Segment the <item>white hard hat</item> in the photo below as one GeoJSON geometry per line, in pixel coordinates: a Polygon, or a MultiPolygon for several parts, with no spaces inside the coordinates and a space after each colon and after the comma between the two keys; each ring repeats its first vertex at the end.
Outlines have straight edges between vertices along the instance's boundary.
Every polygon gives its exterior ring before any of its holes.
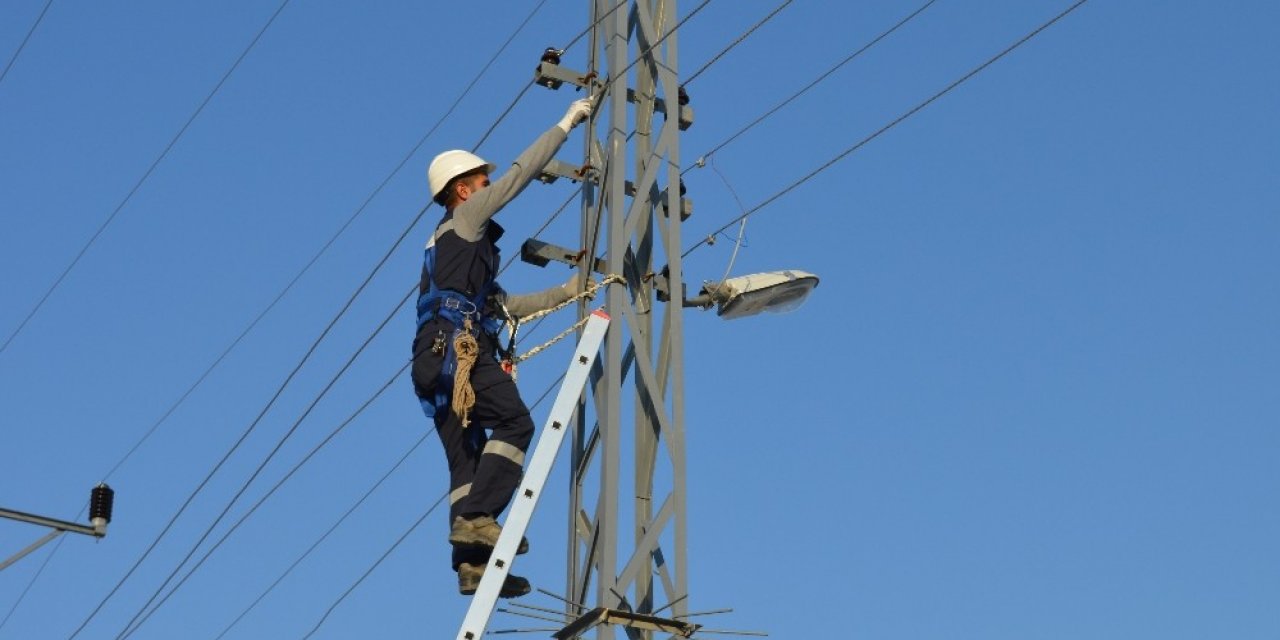
{"type": "Polygon", "coordinates": [[[428,170],[428,180],[432,198],[435,199],[445,188],[452,179],[463,174],[483,167],[489,173],[495,172],[495,166],[476,155],[464,150],[450,150],[437,155],[430,164],[428,170]]]}

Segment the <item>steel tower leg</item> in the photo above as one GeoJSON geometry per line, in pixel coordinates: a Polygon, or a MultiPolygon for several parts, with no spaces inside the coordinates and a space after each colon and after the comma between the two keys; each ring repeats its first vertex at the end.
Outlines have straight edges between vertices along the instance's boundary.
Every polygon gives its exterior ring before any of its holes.
{"type": "MultiPolygon", "coordinates": [[[[623,275],[627,284],[610,286],[604,307],[616,324],[606,339],[601,365],[593,376],[594,424],[583,413],[575,429],[570,480],[568,598],[594,609],[647,614],[675,601],[668,614],[677,618],[688,611],[687,581],[683,359],[680,160],[679,145],[680,114],[675,0],[631,0],[600,20],[617,5],[617,0],[590,0],[588,13],[594,24],[588,70],[598,73],[592,91],[603,94],[595,115],[587,124],[587,153],[592,169],[584,184],[582,242],[590,257],[578,266],[584,271],[595,270],[594,256],[608,273],[623,275]],[[619,504],[629,496],[633,503],[629,510],[619,504]]],[[[652,630],[616,621],[627,617],[601,614],[595,637],[612,640],[615,624],[626,626],[630,637],[652,637],[652,630]]],[[[576,617],[584,613],[571,606],[565,610],[576,617]]]]}

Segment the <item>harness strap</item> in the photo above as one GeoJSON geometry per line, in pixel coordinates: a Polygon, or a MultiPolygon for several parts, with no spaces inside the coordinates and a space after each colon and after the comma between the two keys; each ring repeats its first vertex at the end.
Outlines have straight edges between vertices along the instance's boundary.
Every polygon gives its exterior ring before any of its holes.
{"type": "MultiPolygon", "coordinates": [[[[446,318],[455,328],[444,342],[444,357],[435,393],[430,398],[421,398],[420,403],[425,414],[430,418],[441,412],[450,412],[452,396],[462,390],[457,387],[470,385],[465,379],[469,366],[460,366],[458,348],[459,341],[471,345],[468,362],[475,362],[475,337],[479,330],[497,339],[503,320],[485,314],[487,300],[490,294],[501,289],[493,278],[483,285],[473,298],[453,290],[440,289],[435,280],[436,241],[446,233],[455,229],[455,221],[451,218],[441,222],[426,245],[424,253],[424,268],[426,273],[427,289],[417,300],[417,331],[436,317],[446,318]]],[[[465,427],[466,421],[466,401],[458,403],[465,427]]],[[[499,253],[494,246],[495,259],[499,253]]]]}

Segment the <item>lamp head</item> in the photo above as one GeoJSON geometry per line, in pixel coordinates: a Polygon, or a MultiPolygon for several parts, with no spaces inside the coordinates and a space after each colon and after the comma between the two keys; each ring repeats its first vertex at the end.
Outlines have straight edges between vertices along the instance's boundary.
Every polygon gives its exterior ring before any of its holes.
{"type": "Polygon", "coordinates": [[[717,314],[722,318],[731,319],[754,315],[761,312],[787,312],[799,307],[820,281],[815,274],[797,270],[784,270],[729,278],[719,283],[706,283],[701,291],[718,305],[717,314]]]}

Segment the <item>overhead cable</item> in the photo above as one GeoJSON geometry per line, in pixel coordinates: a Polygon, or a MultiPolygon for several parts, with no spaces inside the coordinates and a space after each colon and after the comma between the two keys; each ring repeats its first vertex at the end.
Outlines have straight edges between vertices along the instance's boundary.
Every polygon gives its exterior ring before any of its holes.
{"type": "MultiPolygon", "coordinates": [[[[138,615],[142,614],[143,612],[155,599],[176,573],[180,570],[182,565],[191,557],[195,550],[207,537],[211,531],[220,521],[222,517],[226,515],[226,510],[224,510],[222,515],[211,525],[210,525],[209,529],[196,545],[183,561],[179,565],[169,577],[161,586],[152,597],[135,616],[133,620],[131,620],[129,624],[132,625],[134,621],[138,620],[138,615]]],[[[375,268],[374,273],[376,273],[386,261],[404,239],[411,230],[415,226],[427,209],[432,205],[429,201],[428,204],[423,207],[422,208],[414,219],[412,223],[408,226],[392,248],[379,264],[375,268]]],[[[528,87],[532,85],[530,82],[517,96],[515,100],[507,107],[493,124],[486,132],[482,137],[480,143],[477,143],[476,147],[478,147],[498,125],[511,111],[515,105],[525,93],[527,91],[528,87]]],[[[523,26],[528,23],[533,16],[542,5],[545,4],[545,0],[534,8],[534,10],[525,20],[511,37],[503,44],[498,53],[499,53],[508,45],[523,26]]],[[[301,418],[300,418],[298,423],[295,423],[294,427],[285,436],[277,446],[276,450],[283,445],[284,439],[288,438],[298,426],[300,424],[301,418]]],[[[477,78],[483,75],[488,68],[491,63],[496,59],[498,54],[496,52],[494,56],[490,61],[489,64],[486,64],[485,69],[480,72],[477,76],[477,78]]],[[[461,95],[450,108],[446,113],[444,117],[447,117],[453,110],[461,100],[461,95]]],[[[603,16],[597,20],[597,23],[609,14],[610,14],[623,4],[626,2],[624,1],[625,2],[620,2],[604,16],[603,16]]],[[[427,136],[424,136],[415,147],[414,152],[416,152],[417,148],[425,141],[426,137],[430,135],[435,130],[434,126],[431,131],[428,132],[427,136]]],[[[232,503],[227,506],[228,511],[231,506],[247,487],[247,482],[244,488],[243,486],[241,490],[232,500],[232,503]]],[[[136,626],[130,629],[127,624],[126,630],[122,632],[121,638],[126,636],[132,632],[132,630],[137,628],[136,626]]],[[[330,386],[337,381],[337,380],[342,374],[346,369],[344,366],[343,370],[338,373],[331,382],[330,386]]],[[[475,81],[474,79],[464,92],[463,97],[474,86],[475,81]]],[[[323,396],[329,387],[326,387],[326,389],[320,393],[320,395],[316,398],[315,402],[318,402],[323,396]]],[[[404,299],[401,302],[392,313],[393,316],[404,304],[404,299]]],[[[572,41],[565,47],[566,49],[572,46],[572,44],[578,40],[581,36],[581,34],[572,41]]],[[[353,295],[351,300],[348,301],[348,308],[350,304],[359,293],[361,289],[358,289],[355,295],[353,295]]],[[[190,576],[194,572],[194,568],[181,580],[185,582],[186,578],[190,576]]],[[[207,553],[200,561],[201,565],[206,558],[207,558],[209,554],[207,553]]],[[[344,307],[343,311],[339,313],[338,317],[341,317],[345,311],[347,307],[344,307]]],[[[263,465],[272,458],[269,454],[267,461],[263,461],[263,465]]],[[[407,156],[404,161],[401,162],[401,166],[408,160],[407,156]]],[[[170,591],[170,595],[177,589],[176,585],[174,589],[170,591]]],[[[436,126],[437,128],[441,122],[437,122],[436,126]]],[[[336,322],[338,318],[336,316],[333,322],[336,322]]],[[[225,536],[219,542],[220,545],[222,540],[225,540],[225,536]]],[[[370,274],[369,278],[372,278],[374,274],[370,274]]],[[[319,343],[319,338],[315,344],[318,345],[319,343]]],[[[367,278],[365,284],[367,284],[369,280],[367,278]]],[[[380,325],[378,331],[380,331],[382,327],[380,325]]],[[[320,339],[323,339],[324,335],[323,333],[320,339]]],[[[351,361],[348,361],[348,367],[351,363],[351,361]]],[[[169,596],[165,596],[166,601],[169,596]]],[[[352,359],[356,358],[353,354],[352,359]]],[[[288,380],[286,380],[286,385],[288,384],[288,380]]],[[[413,155],[412,151],[409,155],[413,155]]],[[[397,172],[400,167],[397,167],[397,172]]],[[[361,288],[362,290],[364,285],[362,285],[361,288]]],[[[385,327],[385,320],[383,325],[385,327]]],[[[372,339],[373,335],[369,337],[372,339]]],[[[308,356],[311,355],[309,351],[308,356]]],[[[272,455],[275,454],[273,450],[272,455]]],[[[259,471],[262,470],[260,466],[259,471]]],[[[253,508],[256,509],[257,505],[253,508]]],[[[443,116],[441,120],[443,122],[443,116]]],[[[306,358],[304,357],[304,363],[306,358]]],[[[251,478],[250,481],[251,482],[253,478],[251,478]]],[[[146,615],[149,617],[149,613],[146,615]]],[[[282,385],[281,392],[283,389],[282,385]]],[[[331,323],[330,327],[333,325],[331,323]]],[[[212,551],[210,549],[210,554],[212,551]]],[[[157,608],[159,606],[157,603],[157,608]]],[[[381,186],[378,188],[381,189],[381,186]]],[[[374,335],[376,335],[376,331],[374,335]]],[[[238,526],[238,522],[236,526],[238,526]]],[[[255,476],[256,478],[256,471],[255,476]]],[[[385,180],[384,183],[385,186],[385,180]]]]}
{"type": "MultiPolygon", "coordinates": [[[[174,524],[191,502],[254,429],[328,333],[369,283],[420,220],[427,207],[423,207],[412,221],[404,230],[390,250],[382,258],[316,340],[255,420],[187,499],[142,556],[70,638],[75,637],[146,558],[174,524]]],[[[543,0],[517,28],[449,108],[388,176],[370,195],[351,217],[277,297],[223,353],[175,405],[161,419],[161,423],[194,389],[285,294],[351,224],[390,180],[408,161],[431,134],[437,129],[475,85],[476,80],[484,74],[490,66],[544,4],[543,0]]],[[[130,451],[129,455],[160,426],[158,421],[130,451]]]]}
{"type": "Polygon", "coordinates": [[[620,0],[608,11],[601,15],[594,21],[581,31],[567,44],[562,49],[566,51],[575,45],[583,37],[590,32],[604,20],[611,16],[620,8],[624,5],[628,4],[631,0],[620,0]]]}
{"type": "Polygon", "coordinates": [[[44,18],[53,0],[47,0],[43,8],[4,68],[0,73],[0,83],[2,83],[36,30],[44,18]]]}
{"type": "Polygon", "coordinates": [[[1063,11],[944,88],[839,154],[819,167],[787,186],[711,233],[685,251],[681,257],[686,257],[694,250],[708,242],[707,238],[716,235],[767,206],[859,149],[962,84],[1063,18],[1084,4],[1087,0],[1079,0],[1063,11]]]}
{"type": "MultiPolygon", "coordinates": [[[[604,90],[601,95],[608,92],[617,78],[625,78],[627,72],[642,60],[654,49],[662,44],[666,39],[677,31],[688,21],[709,4],[711,0],[705,0],[675,24],[672,28],[643,50],[625,67],[618,73],[615,79],[607,82],[604,90]]],[[[533,236],[535,237],[548,227],[567,207],[570,202],[582,191],[584,187],[580,185],[577,191],[548,218],[533,236]]],[[[598,214],[595,220],[595,227],[591,244],[586,251],[586,256],[594,256],[597,247],[602,219],[598,214]]],[[[542,323],[545,318],[537,320],[527,334],[520,339],[521,343],[525,342],[542,323]]],[[[502,268],[503,271],[514,262],[515,256],[512,256],[502,268]]],[[[608,177],[607,169],[605,175],[600,178],[600,184],[606,183],[608,177]]],[[[592,26],[604,19],[605,15],[595,21],[592,26]]],[[[597,209],[604,204],[601,200],[597,205],[597,209]]]]}
{"type": "MultiPolygon", "coordinates": [[[[929,0],[914,11],[861,47],[851,53],[798,91],[793,94],[700,156],[699,161],[706,159],[725,147],[742,135],[759,124],[790,103],[826,79],[843,66],[855,59],[906,24],[933,5],[938,0],[929,0]]],[[[700,166],[700,162],[683,169],[681,176],[694,168],[700,166]]]]}
{"type": "Polygon", "coordinates": [[[51,550],[46,556],[40,566],[4,617],[0,622],[0,630],[2,630],[42,574],[63,543],[69,537],[65,536],[61,536],[51,550]]]}
{"type": "Polygon", "coordinates": [[[733,41],[710,59],[681,83],[681,86],[686,86],[694,80],[705,71],[721,59],[724,55],[747,39],[752,34],[793,2],[793,0],[785,0],[770,13],[740,35],[733,41]]]}
{"type": "MultiPolygon", "coordinates": [[[[312,346],[312,347],[304,357],[302,361],[294,371],[286,380],[279,390],[276,395],[268,405],[267,409],[264,409],[263,413],[259,415],[259,416],[250,427],[250,432],[256,424],[279,396],[279,395],[288,384],[292,377],[296,374],[298,370],[307,360],[314,351],[314,350],[327,334],[340,317],[345,314],[346,311],[354,301],[354,300],[363,290],[367,286],[369,282],[387,261],[392,253],[396,250],[403,241],[408,234],[416,225],[420,220],[425,211],[430,207],[431,203],[429,201],[419,212],[397,240],[393,246],[378,264],[373,271],[365,281],[360,285],[344,307],[333,320],[317,340],[312,346]]],[[[116,585],[116,586],[107,597],[108,598],[117,591],[122,583],[136,570],[137,564],[141,563],[142,559],[140,559],[129,572],[121,582],[121,583],[116,585]]],[[[157,539],[147,551],[142,558],[145,558],[159,541],[159,537],[157,539]]],[[[90,615],[90,619],[99,611],[104,604],[105,604],[106,600],[105,600],[97,606],[99,607],[90,615]]],[[[73,638],[80,632],[89,621],[87,618],[83,624],[80,627],[72,637],[73,638]]],[[[167,527],[161,533],[161,538],[172,526],[174,521],[171,521],[167,527]]],[[[511,108],[509,106],[507,110],[500,116],[499,121],[503,118],[510,112],[511,108]]],[[[201,542],[197,542],[196,548],[208,536],[209,532],[207,531],[203,537],[202,535],[201,542]]],[[[224,458],[215,468],[213,473],[216,473],[217,469],[225,462],[226,458],[224,458]]],[[[190,498],[187,503],[183,505],[182,509],[180,509],[179,514],[183,511],[190,502],[190,498]]],[[[191,556],[191,554],[188,554],[187,558],[179,565],[179,569],[191,556]]],[[[149,606],[150,602],[154,601],[155,595],[152,599],[148,601],[148,605],[143,605],[145,610],[145,606],[149,606]]],[[[201,484],[202,488],[207,483],[209,478],[206,478],[205,482],[201,484]]],[[[704,6],[711,0],[705,0],[702,5],[704,6]]],[[[237,498],[233,498],[232,503],[233,504],[240,494],[237,494],[237,498]]],[[[170,575],[170,579],[175,575],[177,570],[175,570],[175,573],[170,575]]],[[[130,629],[126,628],[126,629],[123,633],[128,633],[130,629]]],[[[246,432],[245,436],[242,436],[241,443],[243,440],[243,438],[249,434],[246,432]]],[[[620,2],[618,6],[620,6],[624,3],[620,2]]],[[[216,520],[213,526],[216,526],[217,522],[216,520]]],[[[219,516],[219,521],[221,520],[222,516],[219,516]]],[[[224,509],[223,515],[227,512],[224,509]]],[[[661,42],[659,40],[659,43],[655,43],[655,46],[661,42]]],[[[136,620],[137,618],[136,614],[134,620],[136,620]]],[[[333,380],[336,382],[337,377],[333,380]]],[[[324,392],[322,392],[321,397],[323,396],[324,392]]],[[[169,579],[167,579],[166,584],[168,583],[169,579]]],[[[229,509],[231,505],[228,505],[228,509],[229,509]]],[[[491,132],[493,127],[491,127],[490,130],[491,132]]],[[[191,497],[194,498],[194,493],[191,497]]],[[[278,451],[279,446],[278,444],[277,449],[278,451]]],[[[269,455],[268,460],[271,459],[269,455]]],[[[213,476],[211,472],[210,477],[213,476]]],[[[197,492],[200,491],[198,487],[197,492]]],[[[175,521],[177,516],[175,514],[175,521]]],[[[616,10],[617,6],[613,9],[616,10]]],[[[602,20],[604,17],[599,18],[602,20]]],[[[238,446],[239,442],[235,445],[238,446]]],[[[132,624],[133,620],[129,623],[132,624]]],[[[691,15],[685,18],[691,17],[691,15]]],[[[496,122],[494,126],[496,127],[496,122]]],[[[317,402],[319,399],[317,397],[317,402]]],[[[210,526],[210,531],[212,528],[210,526]]],[[[341,372],[338,374],[341,375],[341,372]]],[[[292,430],[289,432],[292,433],[292,430]]],[[[280,443],[283,444],[283,441],[280,443]]],[[[694,13],[696,13],[696,9],[694,13]]],[[[241,492],[243,492],[243,488],[241,492]]]]}
{"type": "MultiPolygon", "coordinates": [[[[302,638],[305,640],[315,634],[333,612],[375,569],[441,504],[449,496],[447,491],[416,521],[348,588],[332,603],[310,631],[302,638]]],[[[530,412],[537,408],[550,393],[565,377],[567,373],[561,373],[559,377],[551,383],[538,399],[529,408],[530,412]]],[[[219,635],[219,639],[223,636],[219,635]]]]}
{"type": "MultiPolygon", "coordinates": [[[[472,151],[477,151],[484,143],[499,125],[509,114],[535,83],[535,79],[530,79],[519,91],[515,97],[508,105],[491,126],[486,130],[477,143],[472,147],[472,151]]],[[[566,52],[576,44],[584,35],[630,0],[621,0],[607,12],[598,18],[590,25],[573,38],[570,42],[560,49],[561,53],[566,52]]]]}
{"type": "Polygon", "coordinates": [[[363,574],[331,604],[312,629],[301,638],[305,640],[313,636],[338,606],[393,552],[437,508],[443,503],[448,496],[447,490],[431,507],[408,528],[373,564],[367,571],[363,574]]]}
{"type": "Polygon", "coordinates": [[[142,186],[234,72],[288,4],[291,0],[283,0],[274,12],[182,126],[129,191],[124,198],[101,224],[35,305],[0,346],[0,353],[4,352],[16,337],[20,333],[79,262],[90,248],[142,186]]]}
{"type": "Polygon", "coordinates": [[[499,48],[445,112],[365,199],[356,210],[292,279],[267,307],[262,310],[254,319],[206,370],[197,380],[161,417],[151,428],[110,471],[104,481],[136,450],[203,381],[212,371],[293,287],[328,250],[367,208],[375,198],[419,150],[426,141],[454,111],[461,102],[472,90],[480,78],[484,76],[499,56],[530,21],[547,0],[542,0],[499,48]]]}
{"type": "MultiPolygon", "coordinates": [[[[400,458],[393,466],[389,469],[311,545],[297,558],[230,623],[213,639],[220,640],[248,614],[254,609],[306,559],[376,491],[382,486],[384,482],[404,464],[407,460],[434,432],[434,428],[426,431],[400,458]]],[[[400,369],[392,379],[398,378],[408,366],[400,369]]]]}
{"type": "MultiPolygon", "coordinates": [[[[121,640],[142,625],[133,626],[169,583],[192,557],[234,505],[280,450],[324,397],[363,352],[390,322],[415,292],[411,289],[355,351],[319,392],[248,478],[242,484],[223,509],[169,575],[117,636],[115,640],[121,640]]],[[[354,419],[354,414],[311,451],[235,523],[190,571],[187,578],[205,561],[214,550],[268,498],[322,447],[354,419]]],[[[390,381],[357,411],[356,416],[389,386],[390,381]]],[[[170,594],[181,585],[176,585],[170,594]]]]}
{"type": "Polygon", "coordinates": [[[644,59],[651,51],[659,46],[669,37],[678,31],[686,22],[694,17],[712,1],[710,0],[704,0],[702,2],[682,18],[668,31],[661,36],[638,54],[636,58],[625,67],[617,73],[616,77],[610,78],[605,90],[607,91],[618,79],[626,77],[627,72],[644,59]]]}
{"type": "MultiPolygon", "coordinates": [[[[172,595],[228,536],[322,448],[366,409],[400,377],[407,371],[413,360],[411,359],[400,367],[380,388],[300,461],[236,522],[182,579],[126,636],[131,634],[172,595]]],[[[351,507],[279,577],[243,611],[214,640],[220,639],[246,615],[300,563],[309,555],[404,462],[411,453],[434,431],[434,427],[425,433],[401,459],[351,507]]],[[[530,407],[530,411],[536,409],[563,378],[561,373],[530,407]]]]}

